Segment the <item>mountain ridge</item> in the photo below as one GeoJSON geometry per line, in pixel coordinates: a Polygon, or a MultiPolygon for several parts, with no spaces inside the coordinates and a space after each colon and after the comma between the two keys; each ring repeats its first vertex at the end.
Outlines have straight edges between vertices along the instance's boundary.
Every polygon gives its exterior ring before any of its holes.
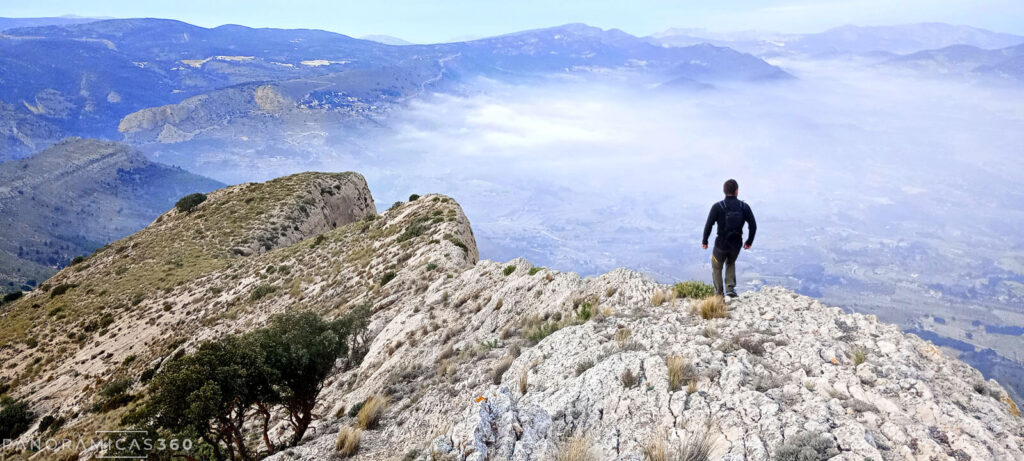
{"type": "MultiPolygon", "coordinates": [[[[170,210],[145,229],[86,258],[81,269],[66,268],[40,288],[0,308],[0,360],[16,365],[0,370],[0,379],[39,413],[67,419],[54,435],[62,437],[120,428],[118,420],[147,396],[145,374],[211,340],[257,328],[279,311],[311,311],[329,318],[369,305],[366,356],[356,367],[336,369],[324,384],[311,433],[297,446],[273,455],[272,459],[323,459],[334,454],[335,433],[355,422],[349,409],[377,394],[390,400],[377,429],[365,430],[355,459],[489,459],[552,459],[579,439],[597,459],[640,459],[655,440],[679,447],[701,434],[714,441],[716,457],[767,460],[779,451],[815,436],[845,459],[1020,458],[1024,424],[1005,390],[959,360],[948,358],[936,347],[870,315],[851,314],[777,287],[745,293],[727,304],[724,318],[701,314],[700,300],[676,296],[687,293],[624,269],[589,278],[534,266],[522,258],[506,262],[480,261],[469,221],[455,200],[439,194],[418,195],[377,214],[365,180],[357,173],[305,173],[258,184],[235,185],[212,193],[192,211],[170,210]],[[124,380],[128,383],[114,402],[99,391],[124,380]],[[680,363],[684,379],[672,381],[669,363],[680,363]]],[[[284,437],[288,422],[275,416],[269,437],[284,437]]]]}
{"type": "Polygon", "coordinates": [[[149,161],[139,152],[123,144],[79,138],[67,138],[29,158],[0,164],[0,249],[14,259],[0,264],[0,291],[8,291],[26,284],[33,286],[76,257],[88,254],[112,240],[123,237],[144,227],[179,198],[190,192],[214,190],[224,184],[165,165],[149,161]],[[22,266],[27,274],[19,275],[22,266]]]}

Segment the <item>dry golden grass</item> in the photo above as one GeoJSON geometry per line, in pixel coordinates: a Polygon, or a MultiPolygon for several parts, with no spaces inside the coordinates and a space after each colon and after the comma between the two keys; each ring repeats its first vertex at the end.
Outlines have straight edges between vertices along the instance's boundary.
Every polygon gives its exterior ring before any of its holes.
{"type": "Polygon", "coordinates": [[[667,357],[666,362],[668,370],[668,377],[669,387],[672,392],[681,389],[682,385],[688,381],[693,381],[693,366],[686,359],[681,356],[674,355],[667,357]]]}
{"type": "Polygon", "coordinates": [[[492,371],[492,382],[496,385],[500,385],[503,377],[505,373],[511,366],[515,360],[515,357],[511,355],[507,355],[500,361],[496,365],[492,371]]]}
{"type": "Polygon", "coordinates": [[[653,306],[661,306],[665,302],[667,297],[665,292],[659,289],[654,292],[651,302],[653,306]]]}
{"type": "Polygon", "coordinates": [[[381,416],[389,404],[388,400],[385,396],[375,395],[368,398],[358,413],[357,418],[360,428],[365,429],[373,429],[378,423],[381,416]]]}
{"type": "Polygon", "coordinates": [[[644,457],[649,461],[668,461],[666,443],[663,438],[659,437],[650,441],[643,449],[644,457]]]}
{"type": "Polygon", "coordinates": [[[723,297],[719,295],[715,295],[702,299],[696,306],[696,311],[703,319],[724,318],[728,317],[728,310],[723,297]]]}
{"type": "Polygon", "coordinates": [[[589,442],[583,437],[576,436],[565,441],[560,445],[558,453],[556,457],[557,461],[589,461],[594,459],[590,452],[589,442]]]}
{"type": "Polygon", "coordinates": [[[709,461],[718,444],[708,433],[704,432],[693,436],[679,444],[670,447],[663,437],[652,439],[643,449],[644,457],[650,461],[709,461]]]}
{"type": "Polygon", "coordinates": [[[345,426],[340,429],[337,436],[335,447],[338,454],[343,457],[348,457],[354,455],[358,450],[362,435],[362,431],[361,429],[349,426],[345,426]]]}
{"type": "Polygon", "coordinates": [[[623,327],[616,330],[615,335],[615,340],[620,347],[624,344],[630,339],[632,333],[631,329],[627,327],[623,327]]]}
{"type": "Polygon", "coordinates": [[[1008,404],[1009,411],[1013,416],[1017,417],[1021,417],[1022,413],[1013,400],[1007,395],[1003,395],[1003,401],[1008,404]]]}
{"type": "Polygon", "coordinates": [[[519,390],[521,395],[525,395],[528,390],[529,384],[529,379],[528,377],[529,369],[526,369],[521,372],[519,380],[519,390]]]}

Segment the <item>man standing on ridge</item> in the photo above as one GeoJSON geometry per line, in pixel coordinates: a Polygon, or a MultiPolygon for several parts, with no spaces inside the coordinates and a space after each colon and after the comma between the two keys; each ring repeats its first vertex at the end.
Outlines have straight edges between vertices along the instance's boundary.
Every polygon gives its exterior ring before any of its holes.
{"type": "Polygon", "coordinates": [[[730,297],[736,297],[735,287],[736,283],[735,270],[735,262],[742,248],[750,250],[757,228],[755,219],[751,209],[746,203],[738,199],[738,183],[733,179],[729,179],[724,183],[723,190],[725,194],[725,199],[713,205],[708,216],[703,233],[702,248],[707,250],[709,237],[713,225],[717,224],[717,234],[712,255],[713,279],[716,295],[726,295],[730,297]],[[748,226],[749,234],[747,240],[743,242],[743,226],[745,222],[748,226]],[[722,270],[724,264],[725,270],[725,285],[723,290],[722,270]]]}

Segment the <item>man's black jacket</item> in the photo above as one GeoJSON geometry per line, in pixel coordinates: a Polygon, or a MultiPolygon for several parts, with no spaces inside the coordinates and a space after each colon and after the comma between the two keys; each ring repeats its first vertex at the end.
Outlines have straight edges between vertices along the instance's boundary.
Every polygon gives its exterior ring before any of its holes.
{"type": "MultiPolygon", "coordinates": [[[[732,252],[738,251],[743,245],[742,233],[733,235],[728,237],[724,235],[725,230],[726,212],[721,202],[716,202],[711,208],[704,228],[702,244],[707,244],[713,225],[717,224],[717,235],[714,247],[722,250],[732,252]]],[[[752,245],[757,229],[755,218],[749,205],[734,196],[726,196],[724,203],[725,207],[734,210],[738,209],[742,210],[744,220],[749,231],[745,244],[752,245]]]]}

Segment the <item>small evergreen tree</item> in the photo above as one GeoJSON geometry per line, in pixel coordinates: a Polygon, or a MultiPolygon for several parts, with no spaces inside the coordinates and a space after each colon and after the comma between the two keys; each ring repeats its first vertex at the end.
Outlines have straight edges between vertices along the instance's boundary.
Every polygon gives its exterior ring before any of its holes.
{"type": "Polygon", "coordinates": [[[35,416],[26,403],[15,400],[5,395],[6,396],[0,397],[0,440],[9,440],[14,439],[24,433],[30,427],[34,420],[35,416]]]}
{"type": "Polygon", "coordinates": [[[182,198],[175,204],[175,208],[180,212],[189,213],[206,200],[206,195],[201,193],[193,193],[182,198]]]}
{"type": "Polygon", "coordinates": [[[335,362],[348,352],[346,321],[327,322],[312,312],[284,313],[274,317],[268,327],[249,334],[261,352],[265,366],[273,373],[275,389],[280,402],[288,413],[289,423],[293,430],[290,445],[298,444],[312,421],[314,408],[324,382],[334,367],[335,362]]]}

